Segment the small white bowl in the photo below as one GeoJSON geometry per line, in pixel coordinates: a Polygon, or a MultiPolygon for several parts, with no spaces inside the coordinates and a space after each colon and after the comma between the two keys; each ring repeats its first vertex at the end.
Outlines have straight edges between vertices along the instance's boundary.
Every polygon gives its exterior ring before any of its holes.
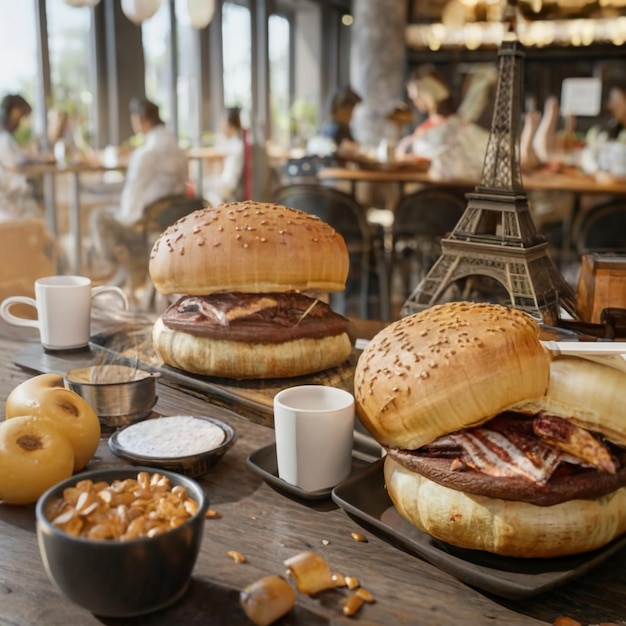
{"type": "Polygon", "coordinates": [[[109,448],[116,455],[132,463],[176,472],[192,477],[197,477],[205,474],[213,468],[236,441],[237,434],[234,428],[228,424],[216,418],[178,415],[157,417],[138,422],[122,428],[111,435],[108,441],[109,448]],[[213,440],[203,438],[205,433],[212,435],[221,432],[221,436],[213,440]]]}

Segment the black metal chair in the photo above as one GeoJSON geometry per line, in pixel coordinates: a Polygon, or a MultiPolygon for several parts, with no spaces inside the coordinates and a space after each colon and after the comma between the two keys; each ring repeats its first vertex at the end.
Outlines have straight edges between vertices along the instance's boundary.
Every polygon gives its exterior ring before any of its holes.
{"type": "Polygon", "coordinates": [[[357,295],[358,301],[358,316],[363,318],[376,317],[389,318],[389,294],[387,278],[388,274],[383,252],[383,242],[374,238],[365,216],[365,211],[352,196],[336,189],[317,184],[302,183],[283,186],[275,191],[273,195],[274,202],[315,215],[330,225],[343,236],[349,253],[350,267],[345,291],[339,294],[331,294],[330,301],[332,308],[343,314],[349,314],[351,296],[357,295]],[[376,316],[370,304],[370,295],[377,299],[379,307],[376,316]]]}
{"type": "Polygon", "coordinates": [[[170,195],[157,200],[145,207],[142,220],[138,223],[138,227],[143,233],[146,244],[146,247],[151,247],[156,239],[166,228],[174,223],[179,219],[187,215],[196,210],[209,206],[209,204],[203,197],[190,197],[186,195],[170,195]]]}
{"type": "Polygon", "coordinates": [[[287,160],[283,167],[282,178],[284,184],[303,183],[308,183],[317,184],[316,175],[322,168],[336,166],[340,163],[335,156],[328,156],[308,155],[298,158],[291,158],[287,160]]]}
{"type": "Polygon", "coordinates": [[[140,307],[144,310],[154,310],[156,306],[156,291],[149,275],[148,269],[149,257],[152,246],[161,233],[168,227],[184,216],[209,205],[207,201],[200,197],[191,197],[184,195],[170,195],[156,200],[144,208],[142,219],[133,226],[133,233],[117,253],[119,263],[125,270],[127,277],[126,289],[130,298],[136,300],[138,291],[143,290],[140,300],[140,307]]]}
{"type": "Polygon", "coordinates": [[[464,197],[459,194],[437,188],[424,188],[400,197],[394,211],[394,220],[392,228],[392,239],[391,280],[395,278],[396,270],[400,272],[402,294],[403,300],[410,295],[434,263],[441,253],[440,240],[453,229],[465,210],[466,204],[464,197]]]}
{"type": "Polygon", "coordinates": [[[580,256],[593,252],[626,254],[626,199],[612,199],[593,207],[582,215],[574,234],[576,249],[580,256]]]}

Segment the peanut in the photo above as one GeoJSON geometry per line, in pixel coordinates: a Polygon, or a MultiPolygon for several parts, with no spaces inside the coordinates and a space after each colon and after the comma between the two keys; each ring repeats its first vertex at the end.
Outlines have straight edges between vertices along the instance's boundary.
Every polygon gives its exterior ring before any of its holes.
{"type": "Polygon", "coordinates": [[[89,480],[81,480],[73,487],[64,490],[63,497],[52,503],[46,513],[53,524],[69,534],[97,540],[117,540],[124,541],[145,537],[153,537],[181,525],[198,512],[198,503],[192,499],[182,486],[171,486],[167,477],[157,473],[151,475],[146,472],[139,472],[136,479],[117,480],[109,484],[102,481],[95,483],[89,480]]]}

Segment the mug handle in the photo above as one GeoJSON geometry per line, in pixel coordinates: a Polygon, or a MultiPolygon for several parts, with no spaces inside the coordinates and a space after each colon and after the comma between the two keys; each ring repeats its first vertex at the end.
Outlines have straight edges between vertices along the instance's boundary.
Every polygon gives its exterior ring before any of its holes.
{"type": "Polygon", "coordinates": [[[10,324],[19,326],[39,328],[39,321],[36,319],[31,319],[19,317],[11,313],[9,309],[15,304],[22,304],[30,306],[37,310],[37,306],[36,301],[32,298],[24,296],[11,296],[2,301],[0,308],[0,317],[10,324]]]}
{"type": "Polygon", "coordinates": [[[101,285],[103,286],[92,287],[92,298],[105,293],[115,293],[120,299],[123,305],[123,310],[127,311],[130,309],[130,305],[128,299],[126,295],[122,289],[116,286],[110,285],[101,285]]]}

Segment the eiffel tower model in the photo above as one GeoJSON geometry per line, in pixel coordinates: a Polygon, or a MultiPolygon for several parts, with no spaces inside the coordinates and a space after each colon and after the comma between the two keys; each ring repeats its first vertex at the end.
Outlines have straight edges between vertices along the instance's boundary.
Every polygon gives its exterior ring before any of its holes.
{"type": "Polygon", "coordinates": [[[467,207],[450,235],[441,240],[441,255],[404,304],[402,314],[409,315],[434,305],[455,281],[472,276],[490,277],[502,284],[509,294],[511,305],[525,311],[546,324],[556,325],[562,308],[577,319],[575,293],[553,263],[547,252],[548,243],[537,232],[530,213],[526,194],[522,183],[519,153],[519,140],[521,120],[521,103],[523,95],[523,47],[511,32],[502,43],[499,52],[499,74],[493,118],[480,183],[473,192],[466,193],[467,207]]]}

